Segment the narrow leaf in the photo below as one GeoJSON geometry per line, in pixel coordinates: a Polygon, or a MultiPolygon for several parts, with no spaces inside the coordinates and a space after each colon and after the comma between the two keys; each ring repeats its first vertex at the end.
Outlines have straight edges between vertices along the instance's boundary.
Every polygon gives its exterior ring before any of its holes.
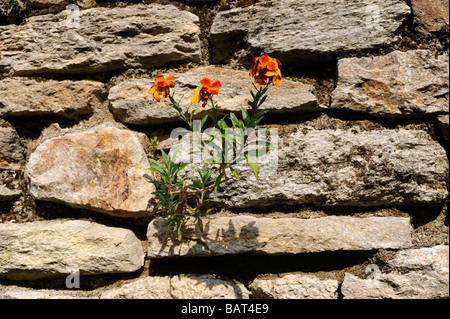
{"type": "Polygon", "coordinates": [[[215,192],[219,192],[218,191],[220,187],[220,185],[223,175],[224,177],[224,172],[221,172],[217,178],[216,178],[214,190],[215,192]]]}
{"type": "Polygon", "coordinates": [[[202,118],[200,126],[200,130],[201,130],[207,119],[208,118],[208,114],[206,115],[202,118]]]}
{"type": "Polygon", "coordinates": [[[238,128],[242,126],[241,125],[239,121],[234,113],[231,113],[230,116],[230,118],[234,127],[238,128]]]}
{"type": "Polygon", "coordinates": [[[238,173],[234,167],[232,166],[229,167],[231,171],[238,180],[240,178],[238,173]]]}
{"type": "Polygon", "coordinates": [[[248,162],[248,163],[252,170],[257,180],[259,171],[258,166],[254,157],[248,153],[247,152],[245,156],[248,162]]]}

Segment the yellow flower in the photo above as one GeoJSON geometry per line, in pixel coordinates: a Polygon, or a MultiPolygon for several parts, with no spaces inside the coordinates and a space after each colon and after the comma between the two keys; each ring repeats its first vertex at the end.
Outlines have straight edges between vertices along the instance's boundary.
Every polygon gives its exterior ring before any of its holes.
{"type": "Polygon", "coordinates": [[[149,94],[153,94],[153,100],[156,102],[160,102],[160,98],[161,96],[165,98],[169,95],[169,89],[174,87],[176,85],[173,82],[173,80],[177,79],[173,76],[169,76],[165,77],[162,75],[157,75],[155,79],[155,83],[150,89],[148,92],[149,94]]]}

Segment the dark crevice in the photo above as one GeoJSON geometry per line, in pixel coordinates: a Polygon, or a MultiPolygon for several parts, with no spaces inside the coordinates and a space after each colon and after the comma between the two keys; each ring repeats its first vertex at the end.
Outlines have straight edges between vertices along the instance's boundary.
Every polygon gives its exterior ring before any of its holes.
{"type": "Polygon", "coordinates": [[[4,118],[14,127],[21,138],[30,139],[34,140],[40,137],[43,130],[52,124],[56,123],[62,128],[68,128],[72,127],[89,118],[91,114],[85,115],[78,115],[71,119],[65,119],[67,118],[52,115],[40,116],[34,116],[24,117],[20,116],[16,117],[10,117],[4,118]],[[31,120],[25,121],[23,120],[28,118],[31,120]]]}
{"type": "Polygon", "coordinates": [[[38,290],[43,289],[48,289],[64,291],[72,291],[75,293],[78,291],[90,291],[107,286],[111,285],[119,281],[124,281],[134,279],[140,276],[143,270],[141,269],[131,273],[114,273],[110,274],[88,275],[80,271],[80,282],[79,280],[80,287],[75,289],[66,286],[66,276],[55,278],[46,278],[34,280],[12,280],[5,278],[0,278],[0,285],[8,286],[8,285],[34,289],[38,290]]]}
{"type": "Polygon", "coordinates": [[[321,278],[334,278],[342,279],[345,271],[357,265],[367,262],[374,253],[374,251],[337,251],[333,252],[322,252],[286,255],[260,255],[242,254],[219,256],[195,257],[172,258],[150,259],[149,276],[172,276],[182,274],[214,274],[234,279],[248,285],[254,278],[260,275],[269,276],[277,276],[283,274],[299,272],[304,273],[312,273],[321,278]]]}
{"type": "Polygon", "coordinates": [[[372,206],[368,207],[360,206],[325,206],[303,205],[287,205],[280,203],[276,205],[256,207],[240,208],[230,208],[226,209],[227,212],[237,214],[251,214],[257,216],[274,215],[281,216],[285,215],[290,216],[294,215],[298,218],[324,217],[327,216],[342,216],[365,217],[371,216],[394,217],[412,217],[412,223],[415,227],[434,220],[442,211],[446,206],[445,202],[438,204],[431,204],[400,206],[372,206]]]}
{"type": "Polygon", "coordinates": [[[34,220],[49,220],[66,219],[85,220],[101,224],[107,226],[124,228],[133,231],[138,238],[143,241],[147,239],[146,234],[148,225],[153,217],[127,218],[112,216],[105,213],[97,212],[87,209],[71,207],[67,205],[54,202],[35,200],[35,207],[34,220]]]}

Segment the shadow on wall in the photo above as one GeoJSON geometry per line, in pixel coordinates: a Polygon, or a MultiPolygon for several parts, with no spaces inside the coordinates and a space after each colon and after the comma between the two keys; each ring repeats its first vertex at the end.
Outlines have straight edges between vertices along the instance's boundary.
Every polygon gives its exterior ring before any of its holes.
{"type": "Polygon", "coordinates": [[[184,255],[193,256],[210,256],[227,254],[232,254],[236,252],[243,253],[258,250],[267,243],[258,241],[259,233],[258,228],[254,226],[254,221],[242,226],[236,227],[230,219],[227,228],[220,228],[214,231],[210,229],[210,221],[205,221],[203,232],[201,232],[197,223],[193,224],[188,224],[182,229],[183,233],[183,238],[181,242],[178,239],[176,230],[172,227],[167,227],[167,220],[162,218],[158,218],[152,222],[158,231],[152,237],[159,242],[159,251],[152,252],[158,256],[180,256],[184,255]]]}

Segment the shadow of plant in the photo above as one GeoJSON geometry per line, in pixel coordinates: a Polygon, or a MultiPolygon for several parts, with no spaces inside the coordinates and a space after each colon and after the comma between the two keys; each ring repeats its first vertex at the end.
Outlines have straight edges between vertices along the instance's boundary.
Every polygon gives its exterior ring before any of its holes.
{"type": "Polygon", "coordinates": [[[258,240],[259,234],[259,230],[255,225],[255,221],[245,222],[234,224],[230,219],[226,226],[216,222],[212,225],[210,220],[204,218],[204,228],[202,233],[197,223],[189,223],[184,226],[183,233],[183,238],[180,242],[177,237],[177,233],[174,227],[167,227],[167,221],[162,218],[157,218],[151,223],[154,231],[149,237],[149,257],[153,258],[172,256],[215,256],[240,253],[253,252],[257,252],[267,244],[258,240]]]}

